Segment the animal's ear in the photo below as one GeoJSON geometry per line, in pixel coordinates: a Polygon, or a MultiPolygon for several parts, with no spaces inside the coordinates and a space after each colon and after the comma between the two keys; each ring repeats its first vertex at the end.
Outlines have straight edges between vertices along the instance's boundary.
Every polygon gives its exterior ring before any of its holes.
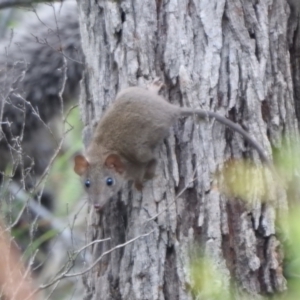
{"type": "Polygon", "coordinates": [[[75,162],[74,169],[75,173],[76,173],[81,176],[82,175],[86,172],[89,165],[89,163],[85,157],[83,155],[79,154],[74,157],[74,164],[75,162]]]}
{"type": "Polygon", "coordinates": [[[121,160],[120,156],[116,154],[111,154],[106,158],[105,163],[106,167],[114,169],[119,173],[122,174],[124,172],[125,168],[123,162],[121,160]]]}

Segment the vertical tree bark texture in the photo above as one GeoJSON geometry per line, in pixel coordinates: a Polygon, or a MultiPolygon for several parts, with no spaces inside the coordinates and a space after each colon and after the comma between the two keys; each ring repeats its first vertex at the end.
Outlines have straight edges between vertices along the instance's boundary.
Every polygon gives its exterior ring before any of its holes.
{"type": "MultiPolygon", "coordinates": [[[[78,1],[83,45],[86,58],[86,69],[82,87],[81,109],[85,127],[84,135],[85,143],[89,142],[94,122],[100,119],[102,114],[120,89],[134,85],[144,85],[158,75],[165,83],[164,97],[176,105],[213,110],[242,125],[263,147],[272,160],[272,148],[280,148],[283,135],[294,134],[298,130],[295,109],[288,40],[288,20],[290,11],[286,0],[251,1],[229,0],[119,0],[78,1]]],[[[170,137],[162,146],[156,179],[146,185],[142,193],[127,189],[116,199],[110,202],[100,216],[90,211],[89,239],[112,237],[110,241],[94,248],[95,259],[105,251],[134,237],[153,231],[153,233],[107,255],[86,280],[88,299],[192,299],[191,280],[188,267],[193,249],[198,246],[203,248],[205,254],[212,258],[219,273],[223,275],[221,284],[228,289],[233,279],[244,290],[253,295],[283,291],[286,287],[282,271],[282,257],[280,244],[275,234],[276,209],[281,211],[287,208],[285,191],[269,196],[271,204],[263,205],[258,197],[253,196],[248,204],[237,199],[228,199],[218,188],[218,181],[214,176],[229,160],[246,158],[260,165],[260,160],[256,151],[247,145],[242,137],[214,121],[200,122],[191,118],[176,123],[170,137]],[[178,193],[187,186],[185,192],[172,204],[178,193]],[[160,212],[159,217],[148,220],[160,212]]]]}
{"type": "Polygon", "coordinates": [[[299,123],[300,117],[300,1],[294,0],[287,0],[291,7],[291,15],[289,19],[289,42],[291,62],[294,88],[295,108],[298,121],[299,123]]]}

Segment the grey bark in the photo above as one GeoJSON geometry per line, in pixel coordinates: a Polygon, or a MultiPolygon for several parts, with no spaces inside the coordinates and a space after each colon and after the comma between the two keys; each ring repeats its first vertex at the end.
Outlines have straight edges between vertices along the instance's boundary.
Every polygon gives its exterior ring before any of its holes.
{"type": "MultiPolygon", "coordinates": [[[[78,1],[83,45],[86,67],[82,84],[81,106],[82,116],[85,125],[84,138],[86,146],[90,139],[93,125],[100,117],[120,89],[133,85],[142,85],[159,75],[165,82],[164,97],[176,105],[188,106],[213,110],[240,124],[261,143],[272,160],[272,146],[276,151],[282,146],[282,135],[295,134],[298,129],[295,108],[289,50],[287,46],[289,7],[285,0],[254,1],[219,0],[179,1],[174,0],[114,1],[78,1]]],[[[200,123],[190,118],[175,125],[168,140],[162,146],[156,178],[139,193],[129,188],[124,190],[118,199],[112,200],[101,215],[96,215],[91,208],[89,219],[89,239],[112,237],[111,241],[93,249],[96,260],[101,253],[138,235],[153,231],[153,233],[106,256],[86,279],[87,299],[192,299],[191,280],[188,267],[195,247],[200,246],[208,256],[212,258],[219,273],[224,275],[221,283],[227,290],[234,280],[240,288],[254,296],[286,290],[286,283],[282,271],[282,256],[280,243],[275,234],[276,212],[287,211],[287,201],[284,189],[268,194],[268,204],[262,204],[258,197],[253,196],[250,203],[227,197],[218,189],[220,182],[214,175],[233,159],[247,158],[260,165],[258,154],[246,145],[242,137],[233,133],[214,121],[200,123]],[[174,205],[170,205],[185,186],[189,186],[174,205]],[[163,212],[158,217],[148,221],[159,212],[163,212]],[[192,180],[195,171],[196,179],[192,180]]],[[[273,183],[267,171],[261,178],[273,183]]]]}
{"type": "Polygon", "coordinates": [[[300,29],[299,31],[300,25],[300,2],[296,0],[288,0],[291,7],[291,16],[289,19],[289,45],[290,51],[291,63],[293,78],[294,90],[295,108],[297,116],[298,122],[300,118],[300,59],[300,29]]]}

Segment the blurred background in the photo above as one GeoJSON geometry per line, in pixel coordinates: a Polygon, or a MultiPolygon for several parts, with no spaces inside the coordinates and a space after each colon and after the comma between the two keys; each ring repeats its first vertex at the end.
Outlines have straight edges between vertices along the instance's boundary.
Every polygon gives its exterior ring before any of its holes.
{"type": "Polygon", "coordinates": [[[78,100],[82,66],[79,29],[77,19],[76,2],[67,1],[66,5],[54,4],[44,4],[9,8],[0,10],[0,91],[1,118],[0,149],[1,215],[7,229],[22,254],[22,260],[31,267],[36,287],[41,287],[41,299],[83,299],[83,285],[81,276],[60,280],[46,288],[42,288],[47,283],[51,283],[57,275],[74,265],[71,272],[80,272],[90,261],[84,250],[75,258],[76,251],[86,245],[85,234],[87,207],[79,177],[73,171],[73,155],[83,149],[81,138],[82,125],[79,112],[78,100]]]}

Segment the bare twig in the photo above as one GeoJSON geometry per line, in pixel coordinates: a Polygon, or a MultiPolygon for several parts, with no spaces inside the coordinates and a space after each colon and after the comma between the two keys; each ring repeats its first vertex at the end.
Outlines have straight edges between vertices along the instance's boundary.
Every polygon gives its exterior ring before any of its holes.
{"type": "Polygon", "coordinates": [[[27,6],[33,4],[41,3],[46,2],[52,2],[63,1],[61,0],[46,0],[48,1],[42,0],[2,0],[0,3],[0,9],[1,9],[18,6],[27,6]]]}
{"type": "MultiPolygon", "coordinates": [[[[23,275],[21,282],[16,282],[16,286],[15,288],[14,295],[17,295],[24,284],[29,284],[27,283],[26,282],[26,278],[30,278],[30,269],[32,264],[35,259],[36,256],[38,252],[38,250],[36,250],[34,254],[32,256],[30,260],[30,262],[27,267],[23,275]]],[[[15,299],[15,297],[12,298],[15,299]]]]}
{"type": "Polygon", "coordinates": [[[57,15],[54,7],[52,3],[53,15],[55,19],[56,28],[55,30],[50,27],[44,22],[41,19],[36,9],[34,7],[32,10],[35,14],[40,23],[48,29],[48,32],[50,32],[54,34],[58,37],[59,41],[59,45],[58,49],[49,44],[47,38],[40,38],[37,36],[31,33],[31,35],[35,38],[36,42],[42,45],[48,46],[50,48],[55,52],[57,52],[61,53],[64,58],[71,61],[81,64],[83,64],[83,62],[76,60],[65,54],[60,34],[59,34],[61,29],[59,27],[58,22],[57,15]]]}
{"type": "Polygon", "coordinates": [[[80,253],[84,250],[92,245],[97,244],[95,243],[99,243],[101,242],[110,240],[110,238],[105,238],[107,239],[95,240],[84,246],[80,249],[76,251],[77,255],[80,253]]]}
{"type": "MultiPolygon", "coordinates": [[[[37,43],[41,44],[42,45],[48,46],[50,48],[54,51],[61,53],[66,59],[77,63],[83,65],[83,62],[70,57],[71,56],[66,55],[62,50],[58,49],[54,48],[53,46],[49,44],[47,39],[45,38],[42,39],[33,34],[31,34],[35,39],[37,43]]],[[[52,29],[48,29],[52,32],[54,31],[52,29]]],[[[60,48],[62,49],[62,47],[60,48]]]]}
{"type": "Polygon", "coordinates": [[[62,276],[64,277],[72,277],[84,275],[86,273],[92,270],[100,261],[105,255],[109,254],[117,249],[124,247],[129,244],[143,237],[145,237],[149,235],[155,231],[153,230],[145,234],[140,235],[122,244],[120,244],[109,250],[103,253],[102,254],[92,265],[85,270],[81,272],[69,274],[67,273],[62,276]]]}
{"type": "MultiPolygon", "coordinates": [[[[22,189],[21,189],[19,185],[13,182],[11,182],[8,188],[10,192],[16,197],[16,199],[24,203],[36,214],[44,220],[48,222],[51,227],[55,230],[60,233],[60,235],[63,239],[64,243],[68,246],[72,246],[72,239],[78,241],[82,240],[76,233],[72,232],[69,227],[58,219],[48,210],[43,206],[34,200],[22,189]]],[[[12,226],[11,226],[5,230],[9,230],[12,226]]],[[[82,250],[86,248],[85,246],[82,250]]]]}
{"type": "MultiPolygon", "coordinates": [[[[145,234],[140,235],[122,244],[120,244],[114,247],[107,251],[103,252],[93,264],[83,271],[75,273],[67,273],[72,269],[73,265],[68,266],[65,271],[52,280],[51,282],[40,286],[39,288],[34,291],[34,294],[38,292],[38,291],[49,287],[65,278],[75,277],[77,276],[81,276],[92,270],[100,261],[103,257],[120,248],[124,247],[129,244],[143,237],[145,237],[149,235],[155,231],[153,230],[145,234]]],[[[84,247],[79,250],[80,251],[84,250],[87,247],[95,243],[97,241],[95,241],[84,247]]],[[[77,252],[76,255],[77,256],[80,252],[77,252]]]]}
{"type": "Polygon", "coordinates": [[[48,300],[51,299],[51,298],[59,283],[58,281],[56,284],[55,283],[48,295],[46,299],[44,300],[48,300]]]}
{"type": "MultiPolygon", "coordinates": [[[[42,175],[40,176],[39,180],[36,184],[34,189],[33,194],[37,192],[38,187],[45,181],[49,174],[51,168],[63,145],[64,140],[66,135],[70,130],[66,130],[63,134],[62,138],[61,138],[57,147],[49,162],[47,167],[44,171],[42,175]]],[[[61,105],[61,109],[62,119],[63,117],[63,101],[62,96],[65,89],[65,87],[67,79],[67,69],[66,60],[64,57],[64,64],[62,68],[63,72],[63,75],[62,86],[58,96],[59,96],[60,101],[61,105]]],[[[27,203],[25,203],[18,216],[15,221],[11,224],[10,228],[16,225],[19,221],[25,210],[27,206],[27,203]]],[[[29,200],[31,198],[28,198],[28,202],[29,200]]],[[[40,115],[39,118],[41,120],[40,115]]]]}

